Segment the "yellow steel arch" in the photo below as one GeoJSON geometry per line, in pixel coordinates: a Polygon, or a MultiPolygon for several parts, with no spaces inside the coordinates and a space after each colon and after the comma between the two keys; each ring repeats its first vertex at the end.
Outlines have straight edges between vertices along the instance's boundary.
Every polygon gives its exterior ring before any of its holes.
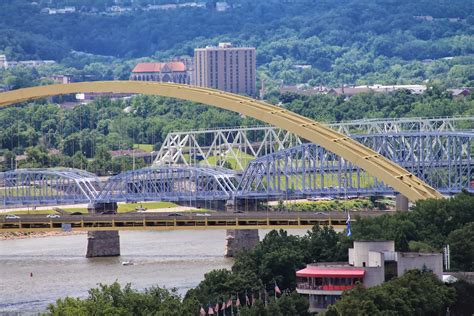
{"type": "Polygon", "coordinates": [[[39,98],[57,95],[86,92],[105,93],[133,93],[162,96],[183,99],[209,105],[243,114],[284,129],[321,146],[360,167],[386,184],[392,187],[412,201],[430,198],[443,198],[440,193],[403,168],[363,145],[346,136],[310,119],[273,105],[246,97],[217,90],[192,86],[166,83],[131,81],[103,81],[99,82],[84,82],[33,87],[0,93],[0,106],[5,106],[11,104],[39,98]]]}

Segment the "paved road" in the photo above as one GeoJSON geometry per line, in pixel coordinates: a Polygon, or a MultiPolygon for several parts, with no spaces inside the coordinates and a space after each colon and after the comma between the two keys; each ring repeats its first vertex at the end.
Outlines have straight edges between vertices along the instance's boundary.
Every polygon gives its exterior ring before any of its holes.
{"type": "MultiPolygon", "coordinates": [[[[332,219],[339,220],[344,219],[348,216],[342,212],[255,212],[233,213],[222,212],[208,213],[174,213],[170,212],[148,213],[143,213],[134,212],[130,213],[123,213],[104,215],[95,214],[73,215],[62,215],[58,218],[47,218],[46,215],[20,215],[18,219],[6,219],[6,216],[0,215],[0,222],[45,222],[50,220],[54,222],[63,222],[83,220],[92,221],[108,221],[115,220],[119,221],[154,220],[175,219],[186,220],[201,219],[206,218],[216,220],[221,219],[225,220],[238,218],[245,219],[263,219],[269,217],[277,219],[279,218],[286,219],[298,218],[305,219],[332,219]]],[[[362,216],[375,216],[384,214],[390,212],[374,211],[365,211],[363,212],[352,212],[354,218],[354,214],[362,216]]]]}

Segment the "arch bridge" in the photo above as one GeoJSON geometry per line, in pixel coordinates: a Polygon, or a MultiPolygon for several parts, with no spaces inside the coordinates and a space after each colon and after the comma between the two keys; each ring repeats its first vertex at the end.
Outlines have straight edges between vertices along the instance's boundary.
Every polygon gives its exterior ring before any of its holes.
{"type": "Polygon", "coordinates": [[[432,187],[405,169],[376,152],[345,135],[317,122],[277,106],[250,98],[217,90],[178,84],[130,81],[103,81],[101,82],[86,82],[43,86],[28,88],[5,92],[0,94],[0,106],[4,106],[40,98],[58,95],[84,92],[107,93],[134,93],[178,98],[209,105],[243,114],[289,131],[313,143],[317,144],[347,161],[359,167],[413,201],[430,198],[442,198],[441,194],[432,187]]]}

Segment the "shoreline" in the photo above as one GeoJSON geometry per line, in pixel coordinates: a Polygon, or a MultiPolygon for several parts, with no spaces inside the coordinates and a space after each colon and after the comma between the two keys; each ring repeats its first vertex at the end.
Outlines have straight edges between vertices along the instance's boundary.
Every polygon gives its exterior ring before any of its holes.
{"type": "Polygon", "coordinates": [[[0,241],[5,240],[27,239],[32,238],[56,237],[84,234],[88,233],[83,231],[79,231],[73,232],[75,231],[71,232],[42,232],[20,233],[11,233],[13,232],[0,233],[0,241]]]}

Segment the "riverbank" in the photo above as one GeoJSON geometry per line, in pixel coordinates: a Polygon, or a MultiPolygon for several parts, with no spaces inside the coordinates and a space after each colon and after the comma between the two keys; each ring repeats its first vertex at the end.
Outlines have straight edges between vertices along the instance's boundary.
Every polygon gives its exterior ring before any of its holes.
{"type": "Polygon", "coordinates": [[[16,232],[0,233],[0,240],[10,240],[19,239],[40,238],[47,237],[66,236],[77,235],[81,234],[85,234],[88,232],[81,231],[78,231],[74,232],[28,232],[24,233],[16,232]]]}

